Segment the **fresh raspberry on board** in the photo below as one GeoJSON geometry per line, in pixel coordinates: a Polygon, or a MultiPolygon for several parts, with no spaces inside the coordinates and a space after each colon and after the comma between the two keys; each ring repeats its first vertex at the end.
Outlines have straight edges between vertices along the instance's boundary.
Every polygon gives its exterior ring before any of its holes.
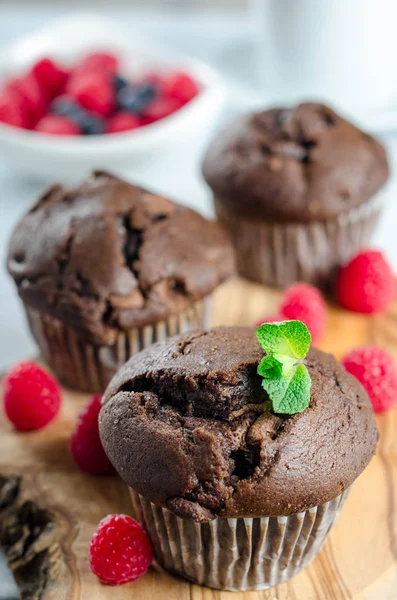
{"type": "Polygon", "coordinates": [[[25,128],[29,127],[29,121],[28,116],[24,112],[18,97],[11,92],[7,92],[0,93],[0,122],[15,126],[16,127],[25,128]]]}
{"type": "Polygon", "coordinates": [[[153,556],[151,544],[146,533],[131,516],[114,514],[108,516],[101,520],[91,540],[89,551],[89,559],[92,572],[104,583],[111,585],[119,585],[134,581],[146,573],[152,561],[153,556]]]}
{"type": "Polygon", "coordinates": [[[101,396],[93,396],[86,404],[79,414],[75,428],[70,441],[70,447],[73,458],[77,466],[83,471],[92,475],[110,475],[116,473],[104,451],[99,437],[98,418],[101,407],[101,396]]]}
{"type": "Polygon", "coordinates": [[[371,401],[375,412],[380,413],[386,410],[396,403],[397,399],[397,367],[391,355],[385,350],[372,344],[354,349],[343,358],[342,363],[348,372],[355,376],[364,387],[371,401]]]}
{"type": "Polygon", "coordinates": [[[394,299],[396,290],[394,274],[391,267],[382,253],[377,250],[369,249],[360,252],[355,256],[344,266],[340,269],[337,281],[337,298],[341,306],[352,311],[362,313],[374,313],[384,311],[394,299]]]}
{"type": "Polygon", "coordinates": [[[80,129],[76,123],[72,120],[67,117],[57,115],[53,114],[49,114],[41,119],[36,125],[35,130],[39,132],[48,134],[59,135],[75,136],[81,133],[80,129]]]}
{"type": "Polygon", "coordinates": [[[3,401],[5,413],[17,430],[24,431],[37,430],[43,428],[53,420],[58,413],[61,405],[61,389],[56,380],[44,369],[39,365],[31,361],[24,361],[12,367],[5,377],[3,391],[3,401]]]}
{"type": "Polygon", "coordinates": [[[181,72],[176,72],[164,79],[161,87],[161,91],[165,98],[172,98],[178,102],[180,106],[185,104],[194,98],[198,94],[199,90],[198,85],[188,74],[181,72]]]}
{"type": "Polygon", "coordinates": [[[120,112],[109,118],[106,128],[106,133],[117,133],[135,129],[139,128],[141,125],[140,119],[135,115],[129,112],[125,111],[124,112],[120,112]]]}
{"type": "Polygon", "coordinates": [[[317,343],[323,335],[325,330],[327,319],[327,307],[323,297],[319,290],[310,284],[300,282],[294,284],[285,290],[280,305],[279,312],[282,320],[300,320],[307,326],[311,334],[313,343],[317,343]]]}
{"type": "Polygon", "coordinates": [[[87,72],[78,77],[74,77],[68,84],[67,89],[68,94],[73,98],[84,108],[100,116],[108,116],[115,106],[115,92],[110,78],[107,73],[99,72],[87,72]]]}

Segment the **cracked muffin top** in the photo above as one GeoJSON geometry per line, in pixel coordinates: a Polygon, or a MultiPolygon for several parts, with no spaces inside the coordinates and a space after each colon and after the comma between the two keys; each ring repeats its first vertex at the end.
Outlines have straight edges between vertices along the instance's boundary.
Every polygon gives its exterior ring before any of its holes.
{"type": "Polygon", "coordinates": [[[388,177],[388,165],[384,148],[373,138],[346,121],[325,105],[313,103],[305,103],[290,109],[277,109],[251,114],[236,120],[219,133],[209,148],[203,163],[203,173],[219,202],[227,208],[244,217],[280,221],[302,222],[332,218],[366,201],[379,190],[388,177]]]}
{"type": "Polygon", "coordinates": [[[27,305],[61,320],[91,342],[112,343],[118,330],[156,322],[182,310],[207,295],[233,272],[233,255],[228,239],[216,223],[208,221],[192,210],[103,172],[96,172],[79,187],[72,189],[55,186],[48,190],[22,219],[15,229],[10,242],[8,257],[8,269],[17,284],[20,296],[27,305]]]}
{"type": "Polygon", "coordinates": [[[269,412],[257,368],[263,354],[252,328],[220,327],[173,338],[158,343],[136,355],[125,364],[111,382],[104,396],[99,420],[100,434],[105,451],[120,475],[129,485],[154,503],[167,507],[179,516],[205,522],[216,517],[249,517],[286,515],[302,511],[332,499],[348,488],[370,461],[377,443],[377,430],[371,405],[363,388],[332,356],[313,348],[309,352],[306,362],[312,381],[310,405],[304,412],[290,416],[281,416],[269,412]]]}

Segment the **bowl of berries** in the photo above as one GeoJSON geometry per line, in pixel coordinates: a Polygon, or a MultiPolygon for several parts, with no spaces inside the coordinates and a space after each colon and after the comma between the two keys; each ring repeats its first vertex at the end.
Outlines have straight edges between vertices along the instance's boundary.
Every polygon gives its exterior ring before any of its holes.
{"type": "Polygon", "coordinates": [[[95,168],[123,169],[152,158],[154,153],[184,142],[193,144],[194,136],[202,139],[218,117],[225,95],[224,87],[217,73],[208,65],[147,40],[135,31],[127,33],[92,15],[80,15],[65,19],[4,49],[0,61],[0,150],[5,159],[22,171],[41,177],[65,180],[76,179],[95,168]]]}

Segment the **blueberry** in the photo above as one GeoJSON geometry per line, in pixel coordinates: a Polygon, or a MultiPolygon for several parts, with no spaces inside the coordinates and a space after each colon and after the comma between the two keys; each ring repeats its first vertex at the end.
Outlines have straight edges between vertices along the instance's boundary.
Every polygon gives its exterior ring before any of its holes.
{"type": "Polygon", "coordinates": [[[51,105],[52,112],[58,115],[62,116],[66,116],[72,118],[77,117],[80,112],[80,108],[78,104],[77,104],[71,99],[60,96],[53,101],[51,105]]]}
{"type": "Polygon", "coordinates": [[[113,85],[116,91],[117,92],[126,87],[127,87],[128,83],[126,79],[121,76],[117,74],[116,73],[113,77],[113,85]]]}
{"type": "Polygon", "coordinates": [[[105,128],[104,121],[100,118],[87,111],[80,109],[78,116],[76,114],[76,120],[82,131],[84,135],[95,135],[103,133],[105,128]]]}
{"type": "Polygon", "coordinates": [[[85,110],[71,99],[62,96],[57,98],[52,102],[51,109],[55,114],[65,116],[74,121],[80,128],[83,134],[90,135],[100,134],[104,132],[105,126],[103,120],[90,112],[85,110]]]}
{"type": "Polygon", "coordinates": [[[157,94],[157,91],[155,86],[149,83],[141,85],[138,89],[138,92],[141,98],[145,100],[147,102],[153,100],[157,94]]]}
{"type": "Polygon", "coordinates": [[[135,113],[139,113],[143,112],[148,103],[156,96],[156,90],[154,86],[150,84],[145,84],[138,87],[129,86],[121,89],[118,95],[119,106],[123,109],[135,113]]]}
{"type": "Polygon", "coordinates": [[[120,108],[133,112],[139,112],[142,106],[141,99],[137,93],[137,89],[131,86],[128,86],[121,89],[118,94],[117,97],[120,108]]]}
{"type": "Polygon", "coordinates": [[[88,135],[95,135],[103,133],[105,128],[103,120],[97,117],[92,116],[88,115],[83,121],[81,126],[82,128],[83,134],[88,135]]]}

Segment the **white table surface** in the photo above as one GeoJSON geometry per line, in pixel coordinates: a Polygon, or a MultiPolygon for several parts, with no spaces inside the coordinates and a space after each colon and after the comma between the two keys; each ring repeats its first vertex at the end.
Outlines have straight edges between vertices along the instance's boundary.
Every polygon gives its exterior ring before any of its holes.
{"type": "MultiPolygon", "coordinates": [[[[229,81],[246,86],[250,48],[253,30],[246,13],[229,12],[221,13],[208,12],[202,13],[143,12],[124,9],[113,9],[111,14],[101,11],[113,19],[120,19],[124,25],[128,23],[151,36],[199,57],[217,66],[229,81]]],[[[7,243],[12,227],[30,204],[43,186],[43,182],[29,180],[9,168],[1,156],[0,169],[0,299],[0,330],[1,334],[0,355],[0,369],[4,369],[14,362],[36,352],[35,346],[28,333],[19,301],[13,285],[6,273],[4,266],[7,243]]],[[[198,167],[202,149],[193,150],[189,153],[181,151],[158,160],[140,174],[140,183],[147,184],[209,215],[212,211],[209,193],[200,176],[198,167]]],[[[66,9],[49,7],[40,9],[24,6],[23,8],[9,7],[0,7],[0,45],[6,44],[54,19],[67,13],[66,9]]],[[[395,198],[397,191],[397,180],[393,176],[384,193],[387,205],[375,238],[374,243],[385,250],[397,271],[397,205],[395,198]]],[[[397,132],[391,132],[382,138],[388,149],[393,171],[397,161],[397,132]]],[[[16,597],[9,577],[2,571],[0,557],[0,599],[16,597]]],[[[239,107],[238,95],[231,90],[228,107],[225,112],[225,118],[239,107]]]]}

